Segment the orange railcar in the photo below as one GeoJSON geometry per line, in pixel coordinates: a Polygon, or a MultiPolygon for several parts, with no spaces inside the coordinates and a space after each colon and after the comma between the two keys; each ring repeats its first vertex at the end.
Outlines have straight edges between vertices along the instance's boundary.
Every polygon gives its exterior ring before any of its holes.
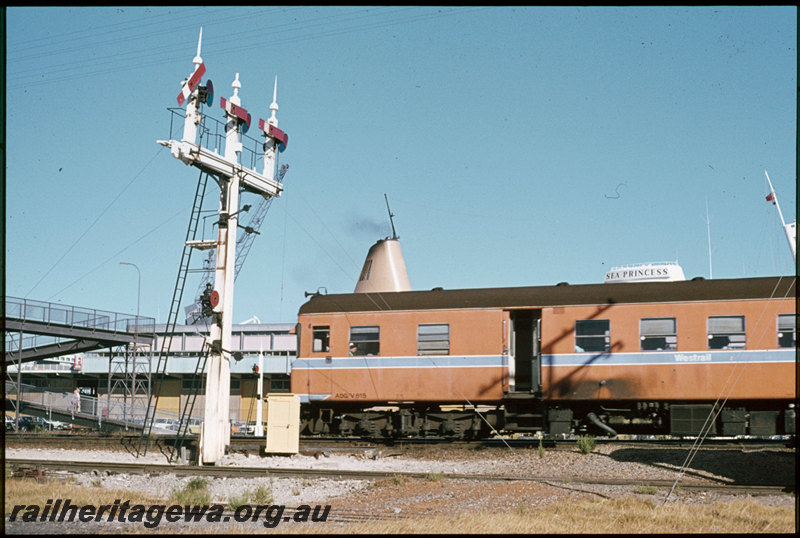
{"type": "Polygon", "coordinates": [[[307,433],[339,432],[378,435],[484,435],[490,431],[565,433],[585,431],[698,434],[709,415],[715,433],[738,435],[793,434],[796,391],[796,287],[792,276],[743,279],[549,286],[508,288],[316,295],[301,308],[298,319],[298,355],[292,366],[291,387],[304,401],[304,428],[307,433]]]}

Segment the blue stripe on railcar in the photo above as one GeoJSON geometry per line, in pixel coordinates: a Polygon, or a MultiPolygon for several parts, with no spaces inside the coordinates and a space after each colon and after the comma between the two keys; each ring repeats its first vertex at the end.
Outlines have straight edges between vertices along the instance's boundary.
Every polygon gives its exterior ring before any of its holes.
{"type": "Polygon", "coordinates": [[[496,367],[504,367],[508,365],[508,356],[500,355],[480,355],[478,356],[406,356],[390,357],[376,356],[354,357],[335,357],[330,360],[323,358],[314,358],[296,359],[292,364],[292,370],[315,369],[344,369],[407,368],[430,368],[434,367],[445,368],[496,367]]]}
{"type": "Polygon", "coordinates": [[[698,364],[700,363],[717,364],[746,363],[794,362],[796,358],[796,349],[781,349],[779,350],[733,350],[690,352],[651,352],[629,353],[584,353],[562,354],[542,354],[542,366],[555,366],[640,365],[698,364]]]}

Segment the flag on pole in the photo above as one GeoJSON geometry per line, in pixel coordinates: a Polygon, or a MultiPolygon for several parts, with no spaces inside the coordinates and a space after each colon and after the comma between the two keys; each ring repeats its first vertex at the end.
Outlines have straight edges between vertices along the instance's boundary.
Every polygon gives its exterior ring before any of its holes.
{"type": "Polygon", "coordinates": [[[775,203],[775,199],[774,192],[772,192],[767,196],[766,197],[766,201],[772,201],[774,205],[775,203]]]}

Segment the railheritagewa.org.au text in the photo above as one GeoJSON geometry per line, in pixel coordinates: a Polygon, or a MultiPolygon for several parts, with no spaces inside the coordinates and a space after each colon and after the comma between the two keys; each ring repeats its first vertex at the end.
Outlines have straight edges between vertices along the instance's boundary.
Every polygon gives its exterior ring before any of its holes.
{"type": "Polygon", "coordinates": [[[220,504],[202,505],[155,504],[147,506],[116,499],[113,504],[97,505],[83,505],[73,504],[70,499],[48,499],[45,505],[14,505],[9,514],[8,522],[103,522],[140,523],[147,528],[156,528],[164,521],[172,523],[184,522],[188,523],[199,522],[217,523],[238,522],[261,522],[265,528],[273,528],[284,522],[325,522],[330,514],[331,505],[301,505],[295,508],[287,508],[283,505],[242,505],[232,511],[225,512],[225,505],[220,504]]]}

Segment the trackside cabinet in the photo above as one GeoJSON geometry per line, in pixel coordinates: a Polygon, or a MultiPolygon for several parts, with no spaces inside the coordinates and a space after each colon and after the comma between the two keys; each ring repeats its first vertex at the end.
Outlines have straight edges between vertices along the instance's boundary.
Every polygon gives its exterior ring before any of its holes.
{"type": "Polygon", "coordinates": [[[266,447],[265,452],[269,454],[297,454],[299,450],[300,399],[298,395],[282,393],[267,394],[267,420],[266,447]]]}

